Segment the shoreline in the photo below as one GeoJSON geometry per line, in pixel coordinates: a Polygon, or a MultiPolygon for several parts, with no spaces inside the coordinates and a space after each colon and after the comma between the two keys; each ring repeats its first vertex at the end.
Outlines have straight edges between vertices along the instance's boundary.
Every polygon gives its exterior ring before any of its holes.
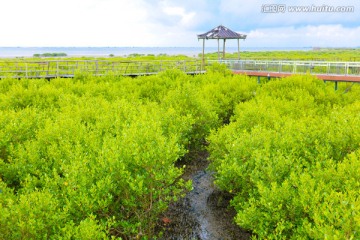
{"type": "MultiPolygon", "coordinates": [[[[67,54],[67,57],[106,57],[112,55],[119,57],[125,57],[132,54],[149,55],[170,55],[168,56],[182,55],[190,57],[198,56],[202,51],[202,47],[0,47],[0,58],[10,58],[33,57],[34,54],[53,53],[63,53],[67,54]]],[[[251,52],[274,51],[307,51],[314,49],[311,47],[287,48],[259,47],[242,47],[241,52],[251,52]]],[[[205,48],[205,53],[210,53],[217,52],[217,47],[210,46],[205,48]]],[[[229,53],[233,53],[237,52],[237,47],[232,47],[230,46],[225,49],[229,53]]]]}

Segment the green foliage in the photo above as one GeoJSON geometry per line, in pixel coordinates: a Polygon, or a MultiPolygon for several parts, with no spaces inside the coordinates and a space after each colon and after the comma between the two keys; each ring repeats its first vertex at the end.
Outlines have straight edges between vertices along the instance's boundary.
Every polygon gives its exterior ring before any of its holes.
{"type": "Polygon", "coordinates": [[[40,54],[33,54],[33,57],[65,57],[68,55],[65,53],[44,53],[40,54]]]}
{"type": "Polygon", "coordinates": [[[161,213],[167,209],[168,205],[183,196],[191,187],[191,183],[181,179],[183,168],[175,167],[176,160],[184,157],[187,152],[202,145],[204,140],[211,130],[221,125],[224,117],[229,117],[237,103],[252,98],[257,85],[245,77],[237,76],[224,76],[216,72],[197,76],[188,76],[177,70],[171,70],[155,76],[133,78],[117,77],[113,73],[99,78],[83,72],[76,73],[74,79],[54,79],[50,81],[23,79],[4,79],[0,81],[0,212],[0,239],[104,239],[120,237],[124,239],[147,239],[153,236],[155,226],[161,213]]]}
{"type": "MultiPolygon", "coordinates": [[[[274,60],[302,60],[325,61],[355,61],[359,62],[360,60],[359,54],[360,50],[359,48],[349,49],[333,49],[316,49],[300,51],[243,51],[240,53],[241,59],[274,60]]],[[[226,53],[226,59],[238,59],[238,52],[232,53],[226,53]]],[[[214,53],[209,53],[205,55],[206,59],[218,59],[218,52],[214,53]]]]}
{"type": "Polygon", "coordinates": [[[209,66],[207,66],[206,70],[211,73],[219,73],[225,75],[223,76],[227,76],[231,75],[231,70],[227,69],[227,68],[226,64],[217,63],[217,62],[209,66]]]}
{"type": "Polygon", "coordinates": [[[215,132],[209,137],[212,169],[217,170],[216,183],[222,189],[235,194],[231,204],[237,209],[236,224],[252,231],[260,239],[355,239],[359,238],[359,209],[360,177],[358,169],[359,159],[360,126],[356,124],[360,119],[358,112],[360,104],[357,99],[358,89],[345,93],[335,92],[332,88],[309,76],[296,76],[267,83],[257,90],[254,98],[237,106],[230,124],[215,132]]]}
{"type": "Polygon", "coordinates": [[[83,72],[76,73],[74,79],[54,79],[50,81],[23,79],[1,79],[0,87],[0,239],[148,239],[154,237],[154,229],[159,217],[171,203],[183,196],[191,187],[191,183],[180,179],[184,168],[175,167],[175,163],[190,151],[199,149],[210,142],[211,168],[216,170],[216,185],[233,194],[232,204],[237,211],[236,224],[254,232],[254,238],[283,239],[320,239],[324,238],[353,239],[359,238],[359,180],[360,104],[358,98],[360,91],[357,85],[341,85],[339,91],[310,76],[295,76],[258,85],[255,80],[244,76],[230,74],[223,65],[215,65],[205,75],[189,76],[178,70],[165,71],[157,75],[132,79],[111,74],[99,77],[83,72]]]}
{"type": "Polygon", "coordinates": [[[250,78],[244,76],[236,75],[223,75],[222,72],[208,72],[206,77],[216,80],[206,85],[202,90],[202,98],[207,100],[215,110],[218,114],[220,120],[224,123],[228,123],[235,107],[238,103],[247,101],[254,97],[256,90],[258,86],[254,80],[250,78]]]}

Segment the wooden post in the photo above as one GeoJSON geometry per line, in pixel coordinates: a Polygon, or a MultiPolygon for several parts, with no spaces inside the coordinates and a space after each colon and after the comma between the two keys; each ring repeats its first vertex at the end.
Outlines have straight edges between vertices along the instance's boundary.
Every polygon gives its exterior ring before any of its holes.
{"type": "Polygon", "coordinates": [[[237,39],[238,43],[238,60],[240,60],[240,39],[237,39]]]}

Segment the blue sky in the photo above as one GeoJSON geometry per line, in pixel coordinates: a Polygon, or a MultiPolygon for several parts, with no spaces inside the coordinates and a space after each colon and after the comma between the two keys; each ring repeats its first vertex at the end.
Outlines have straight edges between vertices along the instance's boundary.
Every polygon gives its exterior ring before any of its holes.
{"type": "MultiPolygon", "coordinates": [[[[193,47],[201,45],[195,36],[221,24],[237,32],[248,34],[247,38],[241,45],[247,47],[355,47],[360,46],[360,0],[321,0],[281,0],[168,0],[30,0],[5,0],[1,2],[0,15],[1,28],[0,33],[0,46],[115,46],[120,47],[143,46],[160,47],[164,46],[193,47]],[[289,6],[322,6],[324,5],[332,7],[347,6],[353,7],[354,12],[289,12],[289,6]],[[280,13],[268,13],[269,5],[280,4],[286,8],[280,13]]],[[[207,46],[216,46],[216,41],[207,41],[207,46]]],[[[236,46],[236,42],[229,41],[228,45],[236,46]]]]}

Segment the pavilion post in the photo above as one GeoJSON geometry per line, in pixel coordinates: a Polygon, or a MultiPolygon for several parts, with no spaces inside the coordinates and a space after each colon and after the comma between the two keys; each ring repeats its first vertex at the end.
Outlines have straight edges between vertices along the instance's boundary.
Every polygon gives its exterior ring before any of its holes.
{"type": "Polygon", "coordinates": [[[218,60],[220,60],[220,52],[219,39],[217,39],[218,45],[218,60]]]}
{"type": "Polygon", "coordinates": [[[237,39],[238,43],[238,60],[240,60],[240,41],[241,40],[237,39]]]}
{"type": "Polygon", "coordinates": [[[205,57],[204,53],[205,45],[205,39],[204,37],[203,42],[202,57],[202,70],[204,70],[205,66],[205,57]]]}
{"type": "Polygon", "coordinates": [[[226,39],[224,39],[223,46],[223,60],[225,60],[225,47],[226,39]]]}

